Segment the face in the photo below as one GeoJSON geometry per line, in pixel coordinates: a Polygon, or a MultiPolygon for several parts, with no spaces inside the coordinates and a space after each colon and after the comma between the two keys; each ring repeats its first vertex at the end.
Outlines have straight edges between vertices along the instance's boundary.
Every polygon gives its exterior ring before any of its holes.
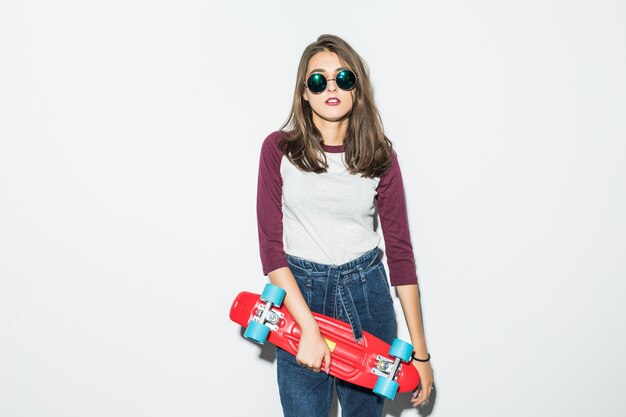
{"type": "Polygon", "coordinates": [[[304,100],[308,101],[313,113],[312,114],[314,123],[319,127],[321,123],[347,121],[352,108],[354,97],[353,95],[355,90],[346,91],[339,88],[335,80],[337,73],[346,68],[340,61],[336,53],[328,51],[321,51],[312,56],[308,63],[305,83],[311,74],[320,73],[328,80],[325,90],[318,94],[314,94],[306,86],[303,95],[304,100]]]}

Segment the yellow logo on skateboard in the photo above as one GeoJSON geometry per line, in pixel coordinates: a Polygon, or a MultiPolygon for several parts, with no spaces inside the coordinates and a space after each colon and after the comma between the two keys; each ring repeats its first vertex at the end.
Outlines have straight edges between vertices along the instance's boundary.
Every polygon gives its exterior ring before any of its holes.
{"type": "Polygon", "coordinates": [[[332,353],[336,345],[336,343],[328,339],[325,339],[326,342],[329,347],[332,353]]]}

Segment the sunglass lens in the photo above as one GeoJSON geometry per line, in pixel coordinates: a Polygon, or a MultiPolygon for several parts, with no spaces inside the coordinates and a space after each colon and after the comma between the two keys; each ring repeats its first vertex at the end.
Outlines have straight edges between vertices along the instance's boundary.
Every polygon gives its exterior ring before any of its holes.
{"type": "Polygon", "coordinates": [[[336,82],[338,87],[344,90],[349,90],[353,88],[356,82],[356,75],[352,71],[348,70],[342,70],[337,74],[336,78],[336,82]]]}
{"type": "Polygon", "coordinates": [[[307,85],[309,89],[312,93],[321,93],[326,88],[327,82],[325,77],[322,74],[316,73],[310,76],[307,81],[307,85]]]}

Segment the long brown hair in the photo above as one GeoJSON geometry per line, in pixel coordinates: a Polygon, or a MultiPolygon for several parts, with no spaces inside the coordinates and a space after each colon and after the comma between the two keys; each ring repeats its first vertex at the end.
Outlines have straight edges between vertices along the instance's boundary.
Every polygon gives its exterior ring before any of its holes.
{"type": "Polygon", "coordinates": [[[369,78],[369,69],[363,60],[349,44],[337,36],[324,34],[304,50],[298,68],[293,102],[290,115],[280,130],[287,128],[287,133],[280,144],[282,150],[291,162],[303,171],[321,173],[327,170],[327,161],[323,149],[323,138],[313,122],[311,106],[303,97],[305,87],[307,67],[310,59],[318,52],[329,51],[337,54],[343,65],[356,73],[358,78],[354,93],[353,105],[344,142],[344,161],[350,173],[359,174],[368,178],[381,177],[387,172],[391,164],[392,144],[384,134],[381,117],[376,107],[369,78]]]}

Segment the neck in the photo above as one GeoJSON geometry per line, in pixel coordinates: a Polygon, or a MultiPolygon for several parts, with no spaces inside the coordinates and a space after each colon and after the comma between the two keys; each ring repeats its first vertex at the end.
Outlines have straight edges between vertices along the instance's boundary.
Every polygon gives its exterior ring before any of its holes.
{"type": "Polygon", "coordinates": [[[343,145],[343,143],[347,129],[349,120],[347,117],[338,121],[328,121],[318,117],[313,113],[313,122],[321,134],[325,145],[334,146],[343,145]]]}

